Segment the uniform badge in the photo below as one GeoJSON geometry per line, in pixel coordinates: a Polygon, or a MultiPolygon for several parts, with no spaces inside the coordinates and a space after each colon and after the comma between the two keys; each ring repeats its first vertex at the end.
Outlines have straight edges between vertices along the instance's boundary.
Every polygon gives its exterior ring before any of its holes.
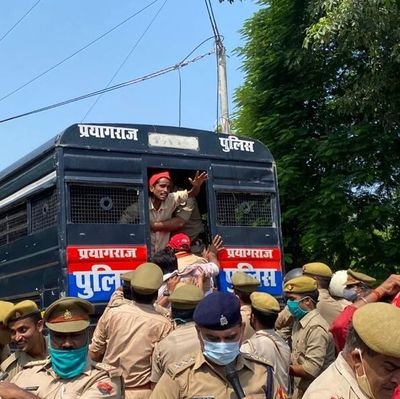
{"type": "Polygon", "coordinates": [[[107,382],[106,382],[102,381],[104,382],[99,382],[97,385],[97,389],[104,395],[109,395],[112,393],[113,389],[112,385],[111,385],[107,382]]]}
{"type": "Polygon", "coordinates": [[[292,284],[288,284],[290,285],[287,285],[286,289],[288,290],[286,291],[290,291],[289,292],[293,290],[293,288],[294,288],[292,284]]]}
{"type": "Polygon", "coordinates": [[[66,309],[63,316],[64,320],[68,320],[72,319],[72,313],[67,309],[66,309]]]}
{"type": "Polygon", "coordinates": [[[221,315],[220,320],[220,325],[223,326],[228,325],[228,321],[227,318],[223,315],[221,315]]]}

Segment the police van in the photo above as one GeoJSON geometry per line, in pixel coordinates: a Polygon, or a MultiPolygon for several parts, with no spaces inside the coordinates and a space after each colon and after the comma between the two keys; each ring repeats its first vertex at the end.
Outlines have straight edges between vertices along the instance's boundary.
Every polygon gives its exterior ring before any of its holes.
{"type": "Polygon", "coordinates": [[[222,270],[218,278],[219,290],[231,290],[230,280],[234,271],[241,270],[261,280],[261,290],[279,297],[282,293],[283,262],[281,228],[276,166],[270,151],[260,142],[253,139],[187,128],[147,125],[115,124],[74,124],[34,151],[1,172],[0,177],[0,290],[2,299],[13,301],[32,299],[43,308],[61,296],[74,296],[92,301],[100,310],[121,282],[120,275],[133,269],[148,259],[150,246],[148,178],[159,170],[168,170],[175,184],[184,187],[197,170],[207,171],[209,179],[202,187],[197,200],[208,236],[222,235],[225,248],[218,254],[222,270]],[[121,214],[134,203],[139,210],[139,217],[128,223],[121,223],[121,214]]]}

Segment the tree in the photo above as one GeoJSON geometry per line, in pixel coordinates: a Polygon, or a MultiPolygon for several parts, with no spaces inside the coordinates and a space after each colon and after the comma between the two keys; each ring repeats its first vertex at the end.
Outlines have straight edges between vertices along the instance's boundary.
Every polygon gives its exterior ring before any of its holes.
{"type": "Polygon", "coordinates": [[[316,259],[325,260],[338,269],[350,267],[367,270],[372,266],[383,275],[395,270],[400,253],[397,243],[400,235],[399,196],[400,159],[399,154],[399,81],[396,77],[399,44],[397,22],[400,15],[393,1],[367,0],[363,2],[351,0],[273,0],[259,2],[261,8],[245,25],[242,32],[247,43],[238,52],[243,58],[243,68],[246,74],[245,83],[236,92],[237,111],[236,127],[239,132],[258,138],[266,143],[274,155],[278,165],[285,250],[289,267],[316,259]],[[386,3],[397,16],[385,15],[390,9],[382,10],[386,3]],[[350,9],[358,18],[347,15],[350,9]],[[373,11],[378,12],[379,18],[374,18],[373,11]],[[367,28],[362,21],[371,23],[367,28]],[[371,6],[379,2],[379,8],[371,6]],[[362,11],[369,19],[362,17],[362,11]]]}

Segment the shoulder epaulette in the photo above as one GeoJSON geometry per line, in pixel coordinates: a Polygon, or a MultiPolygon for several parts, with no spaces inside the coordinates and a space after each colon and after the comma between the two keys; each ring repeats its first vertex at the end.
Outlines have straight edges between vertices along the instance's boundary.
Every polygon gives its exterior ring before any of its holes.
{"type": "Polygon", "coordinates": [[[121,371],[117,368],[108,364],[104,363],[93,363],[93,367],[98,370],[105,371],[111,378],[114,377],[118,377],[122,375],[121,371]]]}
{"type": "Polygon", "coordinates": [[[267,366],[271,366],[272,368],[271,362],[264,357],[261,356],[257,353],[251,352],[253,353],[242,353],[242,355],[245,359],[259,363],[267,366]]]}
{"type": "Polygon", "coordinates": [[[195,364],[195,359],[196,359],[194,355],[189,355],[180,360],[180,361],[170,364],[165,371],[172,378],[179,374],[190,367],[195,364]]]}
{"type": "Polygon", "coordinates": [[[25,364],[23,368],[31,368],[37,366],[45,366],[49,364],[50,364],[50,359],[48,358],[46,359],[31,361],[26,364],[25,364]]]}

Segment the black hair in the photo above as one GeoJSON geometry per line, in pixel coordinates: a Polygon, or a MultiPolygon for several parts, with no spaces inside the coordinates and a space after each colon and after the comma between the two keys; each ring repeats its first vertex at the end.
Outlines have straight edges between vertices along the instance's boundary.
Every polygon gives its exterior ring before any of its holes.
{"type": "Polygon", "coordinates": [[[176,256],[173,250],[172,249],[167,247],[161,250],[156,253],[150,258],[150,262],[157,264],[162,270],[163,274],[171,273],[176,270],[177,270],[178,266],[178,264],[176,256]]]}
{"type": "Polygon", "coordinates": [[[302,298],[302,299],[306,297],[310,297],[313,301],[316,304],[318,301],[319,296],[319,292],[320,291],[316,290],[311,292],[301,294],[302,298]]]}
{"type": "Polygon", "coordinates": [[[132,300],[132,291],[131,287],[130,282],[123,281],[122,287],[123,291],[123,295],[125,299],[132,300]]]}
{"type": "Polygon", "coordinates": [[[252,309],[252,313],[258,322],[262,325],[263,329],[274,329],[276,320],[277,320],[278,314],[277,312],[262,312],[252,306],[251,309],[252,309]]]}
{"type": "Polygon", "coordinates": [[[156,290],[154,293],[150,294],[143,294],[136,292],[133,288],[131,289],[132,295],[132,300],[140,304],[153,304],[155,300],[156,300],[158,296],[158,292],[156,290]]]}
{"type": "Polygon", "coordinates": [[[238,289],[234,287],[233,286],[234,294],[238,296],[241,301],[246,304],[251,304],[251,302],[250,297],[251,293],[241,291],[238,289]]]}

